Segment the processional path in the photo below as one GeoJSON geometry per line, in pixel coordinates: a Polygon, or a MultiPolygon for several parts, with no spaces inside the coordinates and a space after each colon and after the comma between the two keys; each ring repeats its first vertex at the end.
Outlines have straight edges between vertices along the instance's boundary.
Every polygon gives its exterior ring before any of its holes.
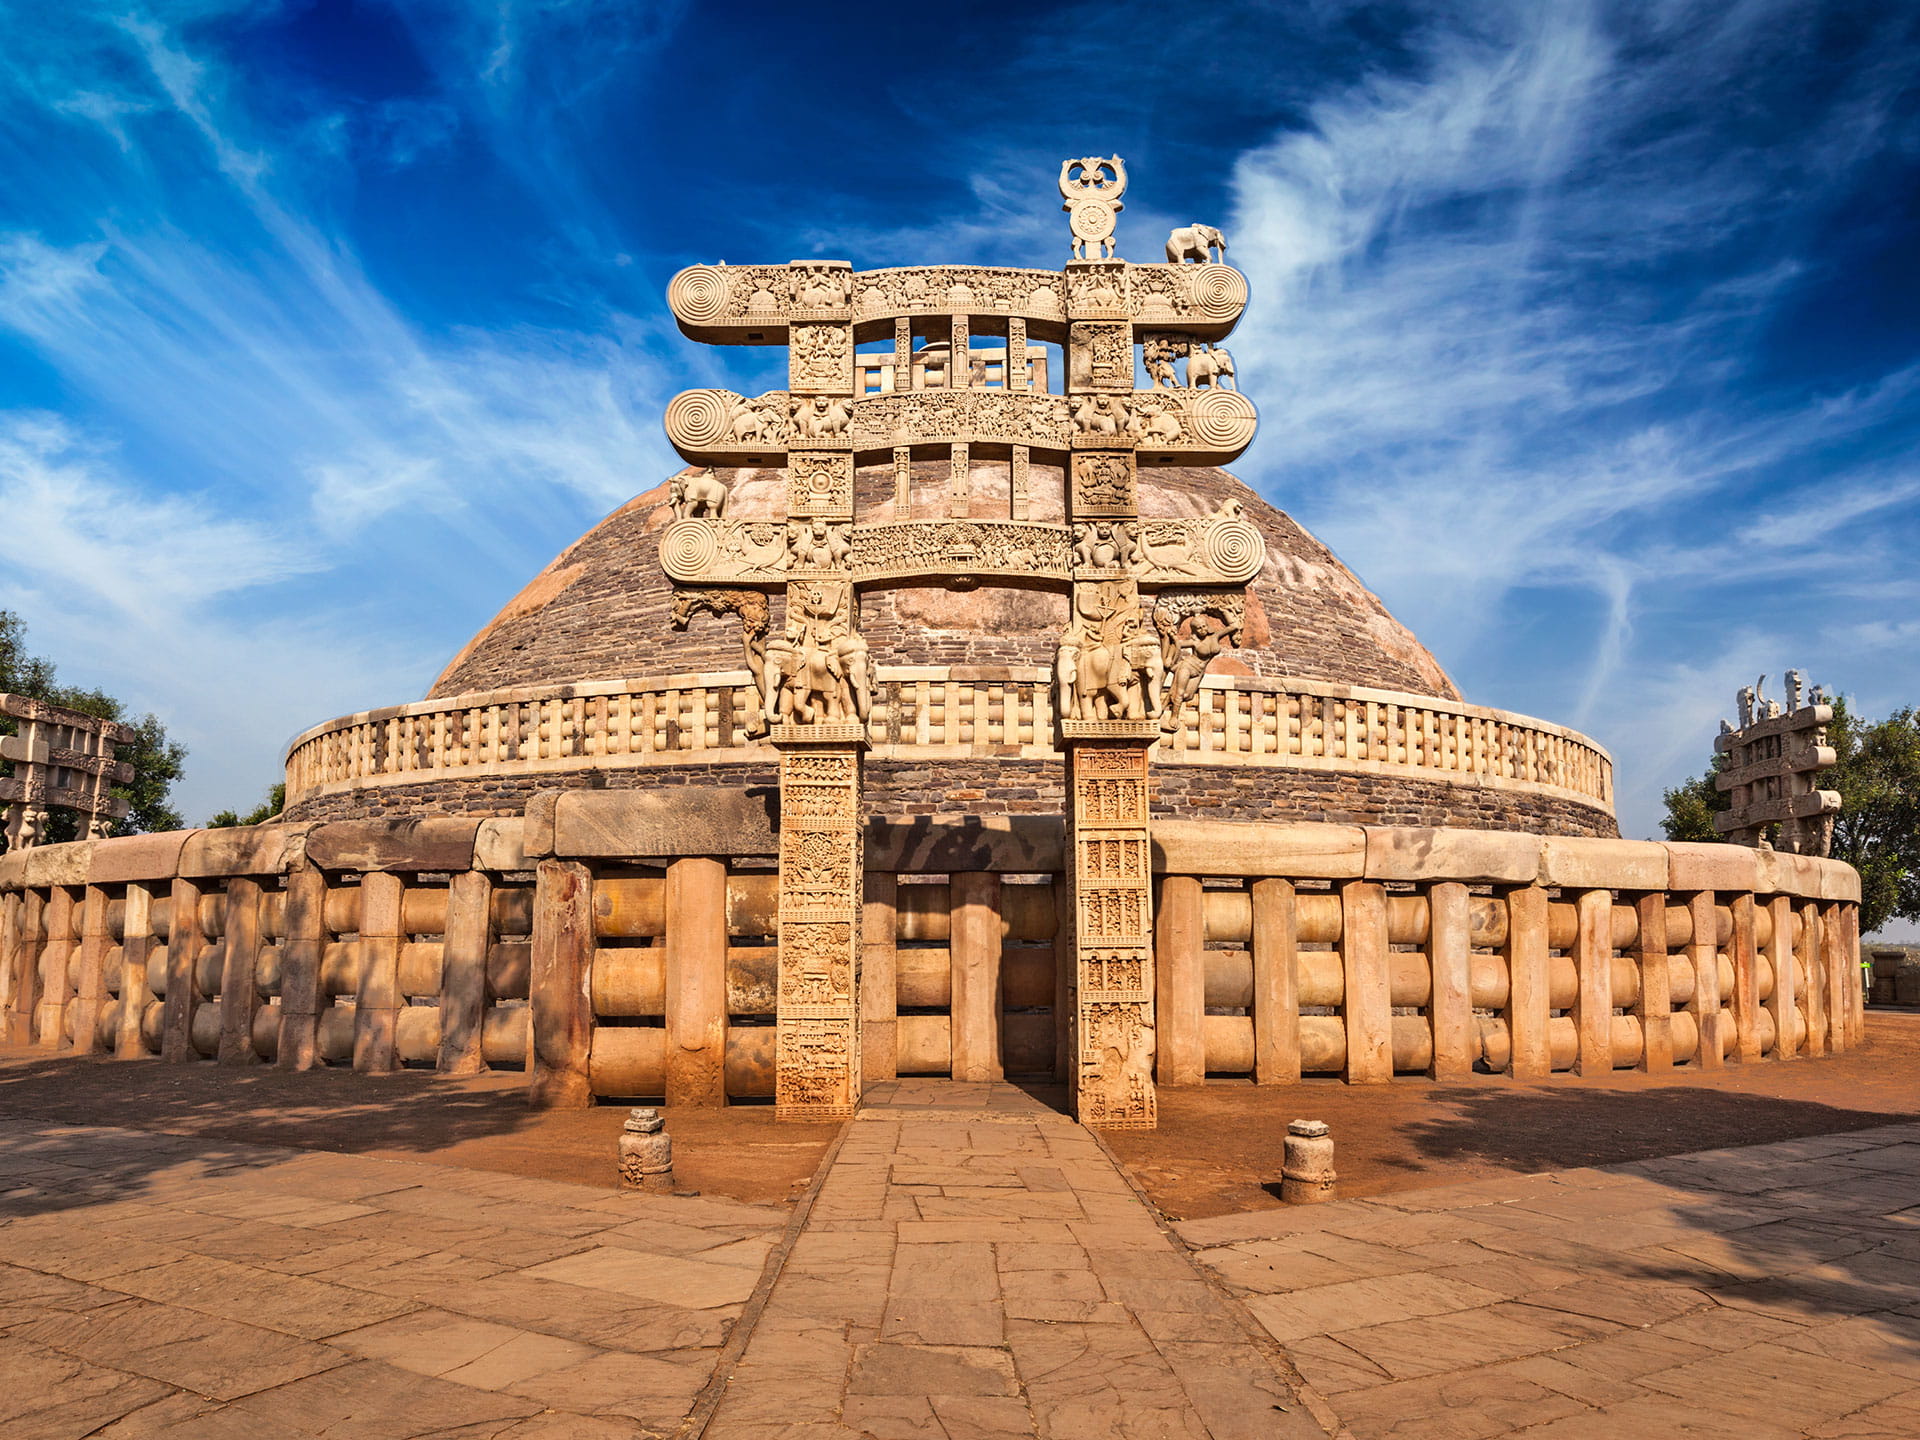
{"type": "Polygon", "coordinates": [[[1059,1440],[1141,1437],[1229,1440],[1326,1435],[1287,1376],[1281,1352],[1195,1266],[1089,1132],[1007,1084],[896,1081],[871,1090],[838,1149],[735,1360],[716,1379],[706,1440],[889,1440],[893,1437],[1036,1436],[1059,1440]]]}

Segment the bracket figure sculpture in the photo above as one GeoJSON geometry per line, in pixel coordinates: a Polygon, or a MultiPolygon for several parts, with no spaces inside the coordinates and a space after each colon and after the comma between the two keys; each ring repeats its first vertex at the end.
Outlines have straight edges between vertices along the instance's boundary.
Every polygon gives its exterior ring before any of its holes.
{"type": "Polygon", "coordinates": [[[862,723],[871,717],[872,681],[868,644],[850,627],[851,587],[845,582],[818,581],[795,587],[789,598],[789,615],[784,634],[769,643],[764,696],[765,712],[774,723],[805,725],[862,723]]]}
{"type": "Polygon", "coordinates": [[[1159,718],[1165,703],[1166,672],[1161,641],[1145,627],[1137,586],[1132,580],[1115,579],[1076,587],[1071,620],[1056,651],[1056,702],[1061,718],[1070,721],[1145,720],[1159,718]]]}
{"type": "Polygon", "coordinates": [[[719,617],[735,614],[741,622],[743,657],[751,678],[755,703],[745,727],[749,736],[757,739],[767,734],[767,658],[771,611],[766,593],[750,589],[692,589],[675,587],[669,621],[672,630],[685,631],[694,614],[707,613],[719,617]]]}
{"type": "Polygon", "coordinates": [[[1717,789],[1730,795],[1729,809],[1714,816],[1715,827],[1728,842],[1822,857],[1829,857],[1835,820],[1842,803],[1838,792],[1818,788],[1818,776],[1837,762],[1836,751],[1825,742],[1834,711],[1821,686],[1814,686],[1809,702],[1803,704],[1803,675],[1790,669],[1786,706],[1764,696],[1765,676],[1737,692],[1738,729],[1723,720],[1714,748],[1726,758],[1714,780],[1717,789]],[[1769,842],[1768,835],[1777,826],[1776,840],[1769,842]]]}

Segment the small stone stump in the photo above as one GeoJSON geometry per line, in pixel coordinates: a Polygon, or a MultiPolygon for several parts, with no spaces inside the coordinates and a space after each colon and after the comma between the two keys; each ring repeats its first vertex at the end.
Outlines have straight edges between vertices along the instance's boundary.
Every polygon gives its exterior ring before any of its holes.
{"type": "Polygon", "coordinates": [[[656,1108],[639,1107],[631,1109],[619,1141],[619,1169],[623,1186],[651,1193],[673,1193],[675,1189],[673,1170],[671,1136],[664,1132],[662,1120],[656,1108]]]}
{"type": "Polygon", "coordinates": [[[1290,1123],[1284,1145],[1281,1197],[1286,1204],[1306,1204],[1327,1202],[1337,1198],[1337,1176],[1333,1164],[1334,1145],[1327,1123],[1314,1120],[1296,1120],[1290,1123]]]}

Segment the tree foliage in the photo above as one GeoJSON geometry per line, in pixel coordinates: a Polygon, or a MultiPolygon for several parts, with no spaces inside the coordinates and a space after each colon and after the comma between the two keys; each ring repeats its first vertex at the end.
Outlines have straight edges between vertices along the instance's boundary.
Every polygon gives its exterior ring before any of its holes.
{"type": "MultiPolygon", "coordinates": [[[[1920,920],[1920,715],[1911,707],[1898,710],[1883,721],[1870,722],[1853,714],[1842,700],[1836,700],[1827,742],[1836,753],[1836,765],[1820,777],[1819,785],[1841,794],[1842,806],[1833,830],[1832,855],[1857,869],[1862,883],[1861,929],[1870,934],[1892,918],[1920,920]]],[[[1724,760],[1717,752],[1705,774],[1666,792],[1663,830],[1669,840],[1716,840],[1712,816],[1727,809],[1730,799],[1713,784],[1724,760]]]]}
{"type": "Polygon", "coordinates": [[[217,812],[206,823],[207,828],[222,828],[257,825],[272,820],[283,811],[285,803],[285,783],[277,783],[271,787],[265,799],[258,805],[243,815],[230,808],[217,812]]]}
{"type": "MultiPolygon", "coordinates": [[[[168,738],[164,724],[153,714],[132,717],[123,702],[104,692],[59,684],[54,663],[28,651],[25,624],[17,614],[0,609],[0,692],[20,694],[132,726],[138,734],[132,743],[118,746],[118,757],[132,765],[135,774],[129,785],[113,787],[113,793],[129,801],[129,814],[116,824],[114,834],[129,834],[180,828],[183,822],[177,810],[169,803],[171,790],[183,772],[186,748],[168,738]]],[[[53,809],[48,829],[48,841],[71,840],[78,834],[79,819],[72,811],[53,809]]],[[[16,727],[9,720],[5,726],[9,733],[16,727]]]]}

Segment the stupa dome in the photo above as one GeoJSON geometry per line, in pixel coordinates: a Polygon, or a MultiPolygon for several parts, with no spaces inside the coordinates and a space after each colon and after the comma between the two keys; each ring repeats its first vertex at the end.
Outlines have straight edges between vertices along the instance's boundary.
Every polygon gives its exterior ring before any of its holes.
{"type": "MultiPolygon", "coordinates": [[[[623,504],[555,558],[454,657],[427,693],[430,700],[479,691],[737,668],[741,662],[738,622],[699,615],[680,633],[668,628],[673,589],[659,562],[660,538],[672,519],[665,482],[623,504]]],[[[1457,701],[1462,698],[1438,662],[1323,543],[1224,469],[1167,467],[1140,471],[1142,517],[1203,517],[1233,497],[1267,541],[1265,565],[1249,587],[1245,644],[1216,658],[1209,673],[1296,679],[1403,692],[1457,701]]],[[[1048,666],[1068,617],[1065,593],[997,584],[966,590],[931,583],[865,591],[861,623],[880,665],[1048,666]]],[[[731,486],[730,515],[742,519],[783,519],[787,482],[781,469],[718,469],[713,473],[731,486]]],[[[1062,470],[1035,464],[1031,471],[1033,518],[1058,523],[1064,514],[1062,470]]],[[[889,465],[861,469],[857,492],[863,513],[890,510],[894,475],[889,465]]],[[[970,476],[976,514],[1006,493],[1006,465],[980,464],[970,476]]],[[[915,466],[915,495],[944,493],[946,465],[922,461],[915,466]]]]}
{"type": "MultiPolygon", "coordinates": [[[[1141,467],[1140,520],[1203,518],[1232,500],[1265,540],[1265,561],[1246,589],[1240,643],[1215,655],[1185,721],[1156,748],[1156,814],[1184,818],[1309,820],[1614,834],[1610,759],[1591,741],[1555,725],[1467,705],[1439,663],[1329,548],[1222,468],[1141,467]]],[[[557,556],[456,654],[421,701],[326,722],[295,739],[288,758],[290,818],[517,813],[541,788],[770,784],[776,767],[772,747],[751,732],[755,705],[738,616],[692,607],[675,629],[675,587],[662,564],[661,541],[673,522],[669,480],[629,500],[557,556]]],[[[1065,780],[1048,687],[1070,600],[1058,587],[999,576],[972,581],[898,580],[862,587],[859,617],[878,675],[866,796],[873,815],[1059,813],[1065,780]]],[[[787,477],[779,467],[717,467],[734,521],[784,521],[787,477]]],[[[857,470],[854,509],[862,523],[897,519],[892,465],[857,470]]],[[[1030,520],[1059,525],[1066,515],[1062,469],[1033,463],[1028,476],[1030,520]]],[[[969,515],[1006,517],[1008,467],[990,461],[970,467],[969,515]]],[[[917,520],[933,520],[949,488],[945,462],[915,461],[910,486],[917,520]]],[[[763,602],[774,635],[785,622],[778,591],[763,602]]]]}

